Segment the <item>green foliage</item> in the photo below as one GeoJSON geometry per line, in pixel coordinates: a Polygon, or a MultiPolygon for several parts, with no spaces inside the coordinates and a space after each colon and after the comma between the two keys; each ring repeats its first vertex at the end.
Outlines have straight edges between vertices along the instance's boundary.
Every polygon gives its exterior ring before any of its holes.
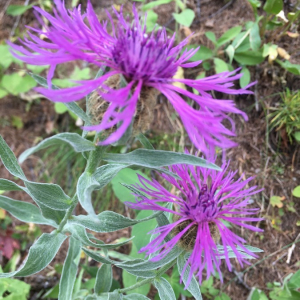
{"type": "Polygon", "coordinates": [[[8,278],[0,278],[0,300],[24,300],[28,299],[30,289],[30,285],[22,281],[16,279],[8,278]]]}
{"type": "Polygon", "coordinates": [[[270,108],[273,112],[268,115],[270,122],[270,130],[274,129],[277,131],[281,130],[285,130],[290,141],[292,143],[294,138],[297,141],[298,134],[296,133],[300,131],[300,91],[291,92],[288,88],[284,93],[281,94],[281,101],[277,107],[272,107],[270,108]]]}

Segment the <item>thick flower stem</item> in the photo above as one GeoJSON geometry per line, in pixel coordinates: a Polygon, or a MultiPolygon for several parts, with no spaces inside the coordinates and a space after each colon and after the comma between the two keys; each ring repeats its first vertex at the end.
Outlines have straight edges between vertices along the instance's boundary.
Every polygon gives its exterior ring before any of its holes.
{"type": "Polygon", "coordinates": [[[78,203],[78,198],[76,194],[75,194],[72,200],[72,204],[71,205],[67,211],[57,230],[58,233],[62,231],[69,218],[70,218],[73,212],[73,211],[77,205],[78,203]]]}
{"type": "Polygon", "coordinates": [[[98,146],[97,146],[95,150],[90,152],[90,153],[87,164],[86,169],[85,171],[92,174],[96,169],[98,167],[101,160],[103,156],[104,150],[105,152],[106,147],[98,146]]]}
{"type": "Polygon", "coordinates": [[[177,260],[178,259],[175,259],[158,270],[157,273],[156,277],[152,278],[147,278],[127,288],[121,289],[118,290],[119,293],[124,293],[137,288],[144,285],[148,283],[152,283],[155,279],[159,279],[165,272],[173,266],[174,266],[177,260]]]}

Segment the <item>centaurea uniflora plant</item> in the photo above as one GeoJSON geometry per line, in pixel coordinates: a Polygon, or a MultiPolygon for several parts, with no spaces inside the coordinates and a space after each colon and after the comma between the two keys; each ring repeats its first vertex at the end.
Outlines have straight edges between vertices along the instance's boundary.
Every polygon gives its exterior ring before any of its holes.
{"type": "MultiPolygon", "coordinates": [[[[6,179],[0,179],[0,190],[25,192],[33,199],[31,203],[8,198],[5,194],[0,194],[0,207],[23,222],[46,225],[53,228],[52,233],[43,233],[32,245],[25,260],[15,272],[1,273],[0,277],[29,276],[47,268],[65,241],[69,248],[64,264],[59,285],[59,300],[113,300],[147,299],[147,289],[138,289],[144,295],[130,293],[147,284],[154,284],[162,300],[168,299],[176,300],[174,291],[170,283],[162,276],[177,264],[184,286],[196,300],[202,300],[200,288],[202,277],[217,273],[222,277],[221,259],[231,268],[230,258],[234,257],[242,265],[262,250],[245,244],[245,240],[236,233],[242,227],[259,233],[259,228],[247,223],[260,221],[253,215],[257,212],[252,197],[260,191],[251,184],[251,179],[236,178],[236,172],[229,172],[226,163],[220,169],[212,159],[215,147],[227,148],[235,145],[228,137],[234,135],[234,130],[227,129],[222,123],[225,118],[235,125],[227,113],[246,115],[235,106],[233,100],[215,100],[209,92],[216,91],[226,94],[250,93],[247,88],[237,90],[233,89],[233,81],[241,77],[236,71],[223,73],[197,80],[173,78],[179,68],[193,68],[201,62],[188,62],[197,49],[184,51],[187,39],[175,45],[175,35],[169,36],[163,27],[146,34],[145,20],[134,6],[130,18],[114,10],[114,17],[107,13],[108,21],[100,22],[88,0],[86,12],[82,13],[80,7],[68,11],[62,1],[55,0],[54,16],[36,7],[43,29],[31,28],[21,45],[11,44],[13,54],[29,64],[50,66],[47,78],[31,74],[41,86],[38,91],[53,101],[64,102],[69,109],[86,123],[84,129],[95,130],[93,142],[87,133],[60,133],[50,137],[22,153],[18,161],[4,139],[0,136],[0,158],[5,168],[23,184],[18,184],[6,179]],[[20,165],[30,155],[49,146],[60,147],[62,143],[68,144],[73,151],[83,154],[87,165],[78,180],[75,194],[69,195],[57,184],[32,182],[24,173],[20,165]],[[205,159],[189,153],[156,150],[143,134],[136,132],[145,130],[144,122],[151,122],[158,92],[170,101],[180,117],[192,141],[209,159],[205,159]],[[131,218],[114,211],[95,211],[93,200],[94,193],[104,193],[103,188],[122,172],[134,172],[129,167],[155,170],[162,174],[162,181],[148,180],[139,176],[140,184],[135,186],[123,184],[138,197],[136,204],[119,192],[120,200],[135,209],[150,210],[145,218],[131,218]],[[65,89],[52,88],[52,79],[57,65],[75,61],[87,62],[99,68],[100,77],[90,80],[77,82],[77,86],[65,89]],[[135,237],[108,244],[98,239],[95,233],[110,233],[145,222],[153,219],[156,227],[148,236],[150,229],[146,226],[135,237]],[[78,275],[82,251],[89,257],[101,264],[96,276],[93,290],[89,291],[81,287],[81,280],[85,275],[83,267],[78,275]],[[131,127],[137,131],[132,133],[144,147],[130,151],[130,142],[127,143],[126,153],[119,154],[114,147],[125,132],[129,136],[131,127]],[[112,289],[113,268],[119,268],[139,279],[131,285],[123,279],[124,288],[112,289]],[[145,242],[141,252],[147,254],[145,258],[118,253],[114,249],[137,240],[145,242]],[[86,111],[73,102],[87,96],[87,107],[86,111]],[[86,213],[79,215],[74,213],[79,203],[86,213]],[[163,187],[167,181],[173,186],[172,193],[163,187]],[[176,81],[185,84],[188,90],[175,86],[176,81]],[[198,96],[191,92],[192,88],[199,92],[198,96]],[[50,25],[43,22],[48,19],[50,25]]],[[[127,176],[123,174],[118,180],[127,176]]]]}
{"type": "Polygon", "coordinates": [[[242,180],[243,175],[237,180],[233,179],[237,172],[227,171],[229,164],[223,163],[221,171],[187,165],[173,165],[169,170],[178,175],[179,180],[167,174],[160,174],[163,179],[171,184],[175,189],[170,192],[156,180],[150,181],[139,175],[140,183],[134,186],[137,191],[136,195],[136,203],[129,202],[125,204],[134,209],[160,211],[171,213],[171,223],[154,229],[151,233],[157,236],[139,252],[145,252],[148,256],[152,256],[152,261],[158,261],[166,256],[172,249],[178,245],[190,254],[185,267],[190,264],[190,270],[186,286],[190,284],[193,273],[195,272],[201,284],[204,271],[206,270],[207,279],[213,274],[218,273],[222,282],[221,259],[225,259],[228,269],[232,269],[230,259],[232,252],[241,265],[250,263],[245,258],[258,257],[244,246],[245,240],[228,228],[228,224],[258,232],[262,230],[246,222],[257,222],[263,219],[251,216],[257,213],[258,209],[250,206],[253,202],[251,196],[261,191],[255,186],[247,187],[252,178],[242,180]],[[166,205],[172,203],[171,208],[166,205]],[[167,236],[171,237],[166,242],[167,236]],[[222,250],[217,246],[222,246],[222,250]]]}
{"type": "Polygon", "coordinates": [[[225,94],[247,94],[252,93],[248,89],[253,83],[242,89],[234,89],[233,81],[238,79],[243,75],[237,71],[225,72],[200,79],[173,79],[179,67],[186,68],[193,68],[202,62],[189,62],[190,58],[196,53],[198,49],[184,50],[188,42],[187,38],[175,46],[175,33],[169,37],[165,28],[155,28],[151,33],[146,33],[146,24],[144,16],[140,18],[137,9],[133,6],[132,19],[125,17],[122,11],[119,13],[114,9],[115,24],[112,16],[107,12],[108,21],[100,23],[89,0],[86,12],[82,14],[80,6],[68,11],[61,0],[55,0],[54,17],[36,6],[35,10],[52,24],[48,26],[40,19],[42,29],[31,28],[28,32],[29,39],[25,38],[21,45],[10,44],[16,57],[27,63],[35,65],[50,65],[48,76],[48,88],[37,88],[38,91],[52,101],[65,103],[79,100],[96,90],[108,105],[104,106],[106,110],[99,124],[85,127],[89,130],[101,131],[118,127],[102,144],[107,145],[119,140],[130,125],[137,111],[137,107],[145,105],[147,110],[153,111],[155,98],[151,97],[148,102],[142,98],[143,90],[149,93],[153,90],[164,95],[172,105],[180,117],[191,140],[199,150],[207,154],[212,154],[216,146],[224,149],[237,145],[227,137],[234,137],[234,122],[229,113],[240,114],[247,120],[246,114],[237,108],[233,100],[214,99],[209,92],[214,91],[221,92],[225,94]],[[98,78],[78,82],[78,86],[59,90],[52,89],[51,80],[57,65],[75,60],[84,61],[97,66],[110,68],[108,72],[98,78]],[[107,82],[117,76],[122,76],[128,84],[117,89],[111,88],[107,82]],[[199,95],[174,85],[177,81],[197,91],[199,95]],[[225,119],[229,120],[232,127],[231,131],[222,124],[225,119]],[[185,99],[192,99],[199,108],[192,107],[185,99]]]}

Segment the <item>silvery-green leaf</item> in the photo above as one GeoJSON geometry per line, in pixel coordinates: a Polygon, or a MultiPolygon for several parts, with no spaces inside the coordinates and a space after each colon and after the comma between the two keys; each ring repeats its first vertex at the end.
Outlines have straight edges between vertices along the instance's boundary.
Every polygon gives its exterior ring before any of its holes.
{"type": "Polygon", "coordinates": [[[8,273],[1,273],[0,278],[4,278],[8,277],[17,276],[22,277],[31,275],[36,273],[44,269],[52,261],[60,247],[64,241],[68,237],[64,235],[55,231],[49,234],[44,232],[39,239],[31,246],[30,250],[25,262],[22,265],[20,269],[14,272],[8,273]]]}
{"type": "Polygon", "coordinates": [[[160,298],[161,299],[176,300],[175,294],[173,289],[171,285],[165,278],[161,277],[154,280],[154,285],[158,291],[160,298]]]}
{"type": "MultiPolygon", "coordinates": [[[[242,258],[250,259],[254,259],[256,258],[252,256],[245,252],[244,251],[242,248],[238,247],[237,246],[237,251],[244,257],[242,258]]],[[[228,245],[227,250],[227,256],[230,258],[236,258],[236,255],[234,251],[228,245]]],[[[222,245],[218,245],[217,247],[220,254],[219,257],[221,259],[225,259],[224,248],[222,245]]],[[[245,248],[252,252],[262,252],[264,251],[258,248],[246,245],[245,244],[245,248]]]]}
{"type": "Polygon", "coordinates": [[[136,220],[125,217],[117,213],[110,211],[105,211],[95,216],[88,216],[82,215],[76,216],[72,216],[68,221],[69,224],[76,224],[97,232],[110,232],[119,230],[127,227],[132,226],[138,223],[154,218],[162,212],[155,213],[149,217],[140,220],[136,220]]]}
{"type": "Polygon", "coordinates": [[[127,300],[150,300],[149,298],[143,295],[134,293],[132,294],[131,294],[124,296],[124,298],[122,299],[127,300]]]}
{"type": "Polygon", "coordinates": [[[97,273],[95,285],[94,290],[96,294],[100,295],[101,293],[108,292],[110,291],[112,283],[112,266],[109,264],[102,264],[97,273]]]}
{"type": "MultiPolygon", "coordinates": [[[[195,299],[196,300],[202,300],[202,297],[199,285],[194,275],[193,275],[190,283],[187,289],[193,296],[195,299]]],[[[186,263],[184,256],[185,255],[180,255],[177,260],[177,264],[179,273],[182,274],[183,271],[186,263]]],[[[182,279],[185,285],[187,283],[190,271],[190,266],[188,265],[185,269],[185,270],[182,276],[182,279]]]]}
{"type": "Polygon", "coordinates": [[[114,164],[107,164],[96,169],[95,173],[93,175],[94,179],[98,182],[99,186],[98,189],[100,189],[107,185],[117,174],[119,171],[127,167],[129,167],[128,165],[114,164]]]}
{"type": "Polygon", "coordinates": [[[81,152],[95,150],[95,146],[92,142],[87,140],[83,138],[79,135],[75,133],[60,133],[44,140],[37,145],[33,147],[28,149],[21,154],[19,158],[19,162],[21,163],[26,159],[32,154],[38,151],[53,145],[57,145],[59,147],[62,143],[66,143],[70,145],[73,149],[73,150],[77,152],[81,152]]]}
{"type": "Polygon", "coordinates": [[[17,219],[27,223],[43,224],[48,225],[55,227],[57,227],[55,223],[51,220],[44,218],[41,213],[38,207],[32,204],[27,202],[14,200],[10,198],[4,196],[0,196],[0,207],[5,210],[7,211],[17,219]]]}
{"type": "Polygon", "coordinates": [[[146,149],[153,150],[154,150],[154,148],[152,144],[150,142],[146,137],[146,136],[141,133],[139,133],[136,137],[146,149]]]}
{"type": "Polygon", "coordinates": [[[150,168],[157,168],[177,164],[188,164],[218,170],[222,170],[214,164],[210,163],[204,159],[190,154],[178,153],[170,151],[155,150],[143,149],[137,149],[133,151],[125,154],[120,154],[106,153],[103,158],[103,159],[109,162],[122,163],[127,164],[131,164],[145,167],[150,168]]]}
{"type": "Polygon", "coordinates": [[[118,291],[114,291],[114,292],[107,294],[109,295],[108,300],[123,300],[123,295],[118,293],[118,291]]]}
{"type": "Polygon", "coordinates": [[[24,189],[15,183],[9,180],[5,179],[0,179],[0,190],[5,191],[21,191],[24,189]]]}
{"type": "Polygon", "coordinates": [[[83,208],[91,215],[95,215],[95,212],[92,204],[91,197],[93,191],[98,188],[99,184],[89,172],[84,172],[80,177],[77,184],[77,195],[80,203],[83,208]]]}
{"type": "Polygon", "coordinates": [[[80,241],[83,245],[87,246],[96,247],[94,248],[112,249],[117,248],[131,241],[134,237],[132,237],[123,241],[119,243],[111,244],[105,244],[104,242],[93,237],[93,241],[90,239],[84,227],[77,225],[72,224],[67,224],[64,228],[64,232],[68,232],[71,233],[73,237],[80,241]]]}
{"type": "Polygon", "coordinates": [[[83,248],[82,250],[89,256],[93,259],[98,262],[100,262],[104,264],[115,264],[116,262],[110,259],[109,258],[102,255],[98,252],[89,250],[90,249],[83,248]]]}
{"type": "MultiPolygon", "coordinates": [[[[64,103],[65,106],[72,112],[80,118],[86,122],[90,121],[89,120],[89,119],[85,112],[74,102],[69,102],[71,103],[64,103]]],[[[46,79],[38,75],[28,72],[28,73],[31,77],[35,79],[36,82],[45,87],[48,88],[48,84],[46,79]]],[[[52,89],[59,89],[58,87],[52,84],[52,89]]]]}
{"type": "Polygon", "coordinates": [[[136,259],[128,261],[119,263],[115,263],[118,267],[123,269],[127,271],[129,273],[136,276],[143,278],[153,278],[156,276],[156,272],[152,270],[143,270],[142,266],[141,268],[137,267],[134,266],[142,264],[146,264],[149,262],[142,259],[136,259]]]}
{"type": "Polygon", "coordinates": [[[0,157],[6,169],[13,175],[23,180],[27,180],[25,175],[23,171],[19,165],[17,160],[14,154],[2,137],[1,135],[0,138],[0,157]]]}
{"type": "Polygon", "coordinates": [[[73,288],[75,283],[81,251],[81,243],[77,240],[72,237],[71,236],[69,243],[69,248],[67,256],[63,266],[63,268],[59,285],[59,293],[58,300],[67,300],[72,299],[73,288]]]}
{"type": "Polygon", "coordinates": [[[55,210],[67,210],[70,206],[72,202],[71,198],[65,194],[61,187],[55,184],[39,183],[32,182],[28,181],[25,181],[25,185],[28,189],[28,193],[33,199],[37,203],[41,203],[46,206],[55,210]]]}

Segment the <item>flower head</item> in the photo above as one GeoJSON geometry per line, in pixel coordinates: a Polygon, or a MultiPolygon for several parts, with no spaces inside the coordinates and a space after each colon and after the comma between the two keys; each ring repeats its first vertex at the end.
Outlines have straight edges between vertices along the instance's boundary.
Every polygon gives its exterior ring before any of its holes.
{"type": "Polygon", "coordinates": [[[48,26],[38,17],[43,29],[30,28],[28,32],[29,38],[25,38],[21,46],[10,43],[14,55],[27,63],[37,65],[50,65],[47,79],[49,88],[36,88],[40,92],[54,102],[70,102],[78,100],[96,90],[109,104],[100,123],[85,129],[100,131],[113,128],[118,124],[118,128],[102,143],[107,144],[117,141],[124,133],[130,124],[134,116],[144,88],[156,89],[169,100],[180,117],[192,142],[205,153],[212,153],[215,147],[227,148],[236,145],[227,136],[234,136],[234,122],[226,113],[233,113],[240,114],[247,120],[246,114],[236,108],[232,100],[216,100],[208,93],[212,90],[229,94],[244,94],[251,93],[246,87],[238,90],[232,89],[234,81],[243,76],[236,71],[223,73],[197,80],[173,78],[179,67],[191,68],[196,66],[202,62],[187,62],[199,49],[183,50],[189,40],[187,38],[175,46],[175,34],[169,37],[165,28],[154,29],[150,34],[146,32],[145,18],[140,18],[135,7],[133,7],[133,20],[124,17],[122,12],[113,11],[118,22],[115,26],[111,15],[107,12],[107,21],[100,23],[89,1],[86,12],[82,14],[80,6],[68,11],[61,0],[55,0],[54,17],[38,7],[34,8],[42,17],[47,19],[52,24],[48,26]],[[110,70],[98,79],[77,82],[78,86],[54,91],[51,87],[51,81],[57,65],[75,60],[81,60],[100,67],[107,66],[110,70]],[[127,86],[114,89],[106,84],[107,80],[117,74],[122,75],[127,82],[127,86]],[[173,84],[179,82],[198,91],[198,95],[173,84]],[[226,128],[222,123],[223,119],[228,119],[232,125],[231,129],[226,128]],[[186,102],[188,98],[195,101],[194,108],[186,102]],[[110,22],[111,30],[107,29],[110,22]]]}
{"type": "Polygon", "coordinates": [[[190,254],[186,265],[190,265],[189,279],[186,286],[190,281],[194,272],[197,276],[201,284],[203,270],[206,269],[207,278],[212,274],[218,272],[222,281],[222,274],[220,269],[221,259],[224,258],[229,269],[231,271],[230,255],[232,251],[240,264],[247,263],[245,257],[256,257],[256,255],[244,246],[245,240],[227,227],[225,223],[255,231],[263,231],[247,222],[255,222],[262,219],[250,216],[257,213],[258,208],[250,208],[251,196],[259,192],[256,186],[247,187],[252,178],[242,180],[242,176],[237,180],[233,180],[237,172],[227,171],[228,165],[224,164],[221,172],[209,169],[187,165],[175,165],[171,169],[180,179],[175,178],[165,174],[160,175],[175,187],[176,192],[171,193],[155,180],[151,181],[139,176],[140,185],[134,186],[145,196],[136,195],[137,203],[126,202],[128,206],[135,209],[170,212],[173,216],[173,222],[155,229],[151,233],[157,236],[139,251],[152,256],[154,261],[159,260],[166,256],[177,244],[190,254]],[[163,203],[172,203],[174,208],[169,208],[163,203]]]}

